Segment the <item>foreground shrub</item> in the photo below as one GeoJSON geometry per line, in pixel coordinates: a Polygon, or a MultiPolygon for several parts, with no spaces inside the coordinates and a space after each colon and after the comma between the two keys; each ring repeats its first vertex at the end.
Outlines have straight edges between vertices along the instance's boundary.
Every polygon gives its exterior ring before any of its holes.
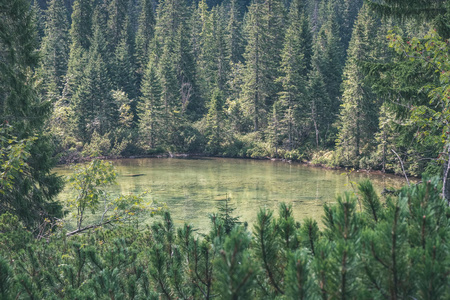
{"type": "MultiPolygon", "coordinates": [[[[211,232],[203,236],[188,224],[175,229],[169,212],[165,213],[162,219],[143,231],[131,226],[119,226],[113,229],[101,228],[70,237],[58,231],[44,240],[30,240],[24,249],[22,240],[9,233],[8,246],[3,243],[0,252],[0,299],[247,299],[448,299],[450,295],[449,275],[450,259],[448,243],[450,236],[450,209],[439,193],[440,189],[438,179],[425,180],[420,184],[403,188],[396,197],[381,201],[368,181],[360,182],[357,195],[348,193],[338,197],[336,206],[324,206],[323,229],[319,230],[317,222],[311,219],[304,220],[302,224],[295,222],[290,205],[282,204],[277,218],[270,210],[261,210],[251,232],[226,213],[211,215],[211,232]],[[22,250],[12,251],[14,242],[22,245],[22,250]]],[[[0,227],[23,232],[19,225],[11,226],[10,217],[6,217],[0,227]]]]}

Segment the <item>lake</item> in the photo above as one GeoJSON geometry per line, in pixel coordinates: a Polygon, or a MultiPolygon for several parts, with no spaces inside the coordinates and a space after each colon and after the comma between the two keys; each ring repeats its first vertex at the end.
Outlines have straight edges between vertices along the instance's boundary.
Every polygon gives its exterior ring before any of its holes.
{"type": "MultiPolygon", "coordinates": [[[[405,184],[405,180],[397,176],[370,174],[363,172],[353,172],[349,175],[342,175],[343,171],[322,169],[301,164],[278,161],[222,158],[211,158],[152,158],[111,160],[118,172],[118,185],[110,187],[109,192],[113,194],[139,193],[149,191],[145,196],[148,201],[152,200],[167,204],[176,225],[182,225],[185,221],[204,231],[209,228],[209,214],[216,212],[218,203],[227,197],[236,208],[235,215],[240,216],[241,220],[253,223],[260,208],[265,207],[277,211],[280,202],[292,203],[295,219],[299,221],[306,217],[312,217],[320,223],[324,203],[335,203],[335,196],[353,188],[351,182],[367,178],[371,179],[379,192],[386,187],[399,187],[405,184]]],[[[58,166],[55,171],[61,175],[68,175],[72,172],[69,166],[58,166]]],[[[60,195],[61,200],[71,195],[67,190],[60,195]]],[[[69,222],[69,228],[74,228],[69,222]]]]}

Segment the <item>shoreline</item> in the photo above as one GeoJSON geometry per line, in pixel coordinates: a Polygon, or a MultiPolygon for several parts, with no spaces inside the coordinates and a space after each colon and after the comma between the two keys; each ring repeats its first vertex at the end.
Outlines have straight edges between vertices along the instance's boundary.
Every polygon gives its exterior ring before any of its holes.
{"type": "MultiPolygon", "coordinates": [[[[310,161],[289,160],[289,159],[269,157],[243,157],[219,155],[214,155],[203,153],[173,153],[169,152],[169,153],[122,156],[109,156],[87,157],[82,157],[78,160],[71,162],[58,162],[56,166],[60,166],[87,162],[93,159],[111,160],[128,159],[155,158],[198,158],[202,157],[225,158],[237,159],[260,160],[281,161],[290,164],[292,163],[304,165],[315,168],[331,170],[339,170],[347,172],[350,170],[352,172],[372,174],[382,176],[386,175],[405,178],[405,174],[397,174],[393,172],[383,172],[380,170],[374,170],[360,169],[349,167],[332,167],[322,164],[315,164],[310,161]]],[[[420,176],[407,175],[408,179],[421,180],[420,176]]]]}

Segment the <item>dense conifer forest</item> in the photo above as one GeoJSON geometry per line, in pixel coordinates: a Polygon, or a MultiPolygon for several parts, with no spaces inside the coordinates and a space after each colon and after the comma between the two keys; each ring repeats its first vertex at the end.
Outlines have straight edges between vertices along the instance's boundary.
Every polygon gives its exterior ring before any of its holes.
{"type": "Polygon", "coordinates": [[[276,157],[328,165],[403,173],[399,157],[408,175],[442,174],[442,163],[437,157],[444,147],[439,126],[427,129],[416,122],[411,106],[435,107],[429,101],[427,86],[439,83],[439,76],[432,67],[424,68],[421,61],[408,62],[402,53],[397,53],[389,46],[388,33],[395,28],[401,36],[422,38],[443,21],[444,16],[428,15],[429,8],[412,7],[417,13],[407,14],[408,18],[392,12],[386,16],[376,3],[363,4],[363,0],[184,1],[113,0],[109,1],[73,0],[60,1],[40,0],[32,3],[38,34],[39,64],[35,67],[41,100],[50,102],[54,109],[45,127],[52,135],[52,142],[62,162],[71,162],[92,156],[131,156],[172,152],[197,153],[238,157],[276,157]]]}
{"type": "Polygon", "coordinates": [[[449,52],[450,0],[389,0],[255,0],[198,1],[169,0],[0,0],[0,299],[408,299],[448,299],[450,295],[450,67],[449,52]],[[112,164],[97,159],[76,168],[66,183],[75,191],[75,197],[63,203],[56,198],[64,186],[63,179],[51,171],[58,162],[75,162],[88,158],[163,154],[175,152],[208,154],[235,157],[276,157],[338,167],[371,169],[407,175],[423,175],[422,181],[380,198],[369,181],[360,182],[354,192],[338,196],[334,205],[324,205],[323,225],[312,219],[294,220],[291,205],[281,203],[277,214],[262,208],[253,227],[238,218],[227,198],[212,216],[209,232],[203,234],[188,224],[176,229],[169,212],[143,200],[143,195],[122,195],[110,200],[104,188],[118,179],[112,164]],[[77,228],[69,233],[62,225],[66,204],[74,208],[77,228]],[[85,218],[87,211],[104,211],[99,222],[90,225],[85,218]],[[146,227],[139,223],[140,218],[159,214],[159,219],[146,227]]]}

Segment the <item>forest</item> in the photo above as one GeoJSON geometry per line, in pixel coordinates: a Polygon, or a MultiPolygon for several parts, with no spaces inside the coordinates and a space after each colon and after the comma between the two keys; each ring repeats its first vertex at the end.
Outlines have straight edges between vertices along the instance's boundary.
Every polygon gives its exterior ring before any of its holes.
{"type": "Polygon", "coordinates": [[[443,150],[442,126],[425,126],[416,119],[434,118],[437,101],[430,104],[429,87],[440,83],[439,73],[432,63],[418,59],[408,62],[401,50],[396,51],[387,36],[396,33],[407,39],[422,38],[438,27],[438,34],[445,38],[444,26],[434,26],[444,17],[439,7],[434,8],[440,13],[407,18],[394,14],[376,14],[372,11],[380,8],[375,3],[363,4],[362,0],[231,1],[213,2],[121,0],[107,1],[41,1],[32,2],[38,33],[36,45],[40,52],[40,61],[36,67],[36,80],[42,102],[51,102],[52,112],[45,125],[61,162],[76,162],[84,157],[107,156],[129,156],[171,153],[196,153],[236,157],[276,157],[331,166],[384,171],[419,176],[424,172],[442,175],[442,162],[438,157],[443,150]]]}
{"type": "Polygon", "coordinates": [[[450,1],[446,0],[252,0],[198,1],[171,0],[0,0],[0,299],[392,299],[448,299],[450,295],[450,70],[449,51],[450,1]],[[94,158],[160,155],[177,153],[256,158],[280,158],[338,168],[376,170],[410,176],[421,176],[421,181],[379,198],[370,182],[360,182],[355,192],[338,196],[334,205],[324,205],[322,226],[314,219],[294,220],[290,204],[280,203],[278,214],[262,208],[253,227],[237,217],[228,199],[211,217],[210,231],[202,234],[189,224],[176,228],[169,212],[161,207],[143,205],[141,195],[123,195],[104,205],[105,211],[99,224],[86,224],[85,213],[103,208],[104,187],[117,179],[111,164],[94,158]],[[66,210],[57,197],[66,182],[52,171],[57,163],[73,163],[91,159],[91,163],[78,167],[67,183],[77,191],[77,198],[66,201],[76,209],[77,230],[68,233],[62,223],[66,210]],[[157,221],[147,226],[138,225],[139,216],[158,215],[157,221]]]}

